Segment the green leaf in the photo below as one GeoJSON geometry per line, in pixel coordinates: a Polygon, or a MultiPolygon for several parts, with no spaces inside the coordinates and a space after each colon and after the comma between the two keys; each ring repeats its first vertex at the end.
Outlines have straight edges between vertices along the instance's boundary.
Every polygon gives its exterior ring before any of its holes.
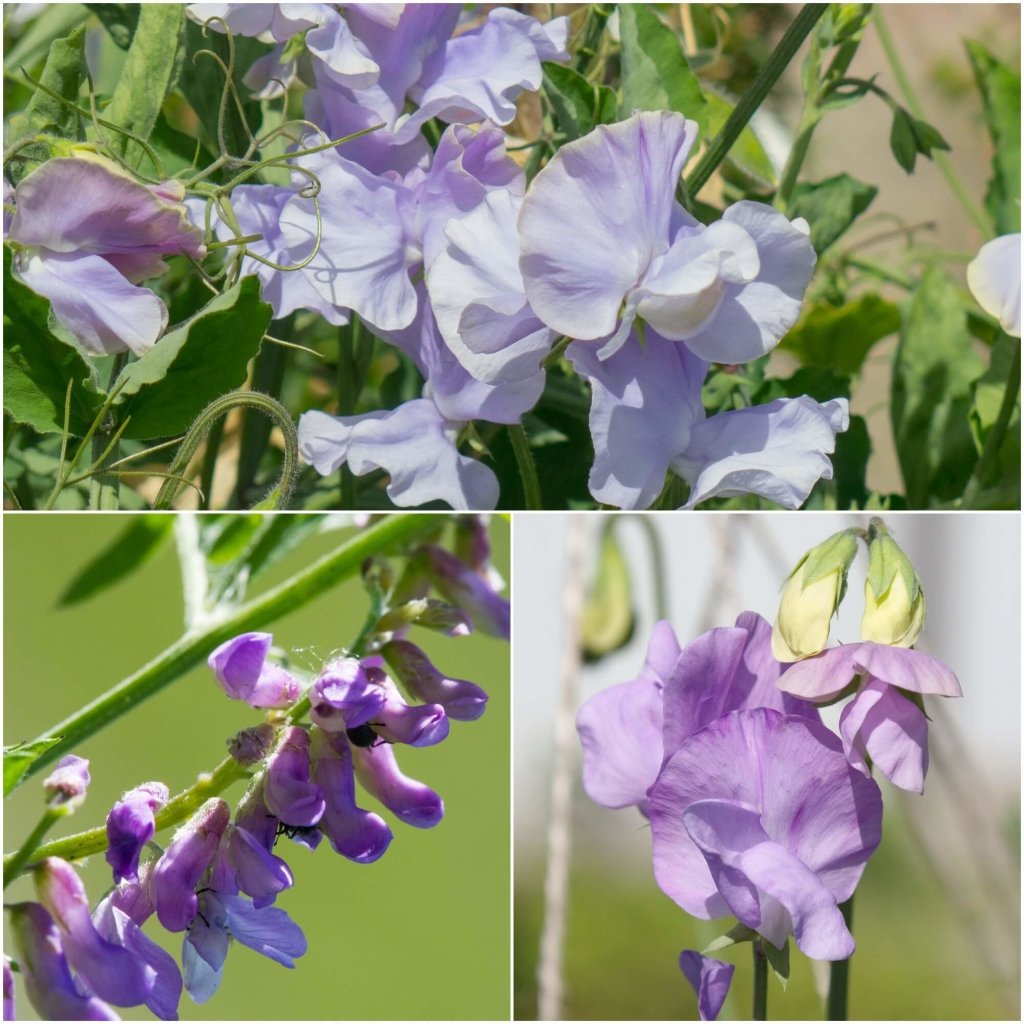
{"type": "Polygon", "coordinates": [[[762,946],[769,964],[785,992],[787,987],[790,973],[789,941],[787,937],[781,949],[777,949],[770,941],[764,940],[762,946]]]}
{"type": "Polygon", "coordinates": [[[597,125],[614,121],[616,114],[616,104],[613,90],[606,86],[594,86],[576,71],[569,67],[553,63],[544,63],[544,91],[550,102],[558,128],[572,141],[587,134],[597,125]]]}
{"type": "Polygon", "coordinates": [[[858,373],[870,349],[880,340],[897,332],[901,322],[899,308],[874,293],[867,293],[840,307],[821,305],[813,306],[783,339],[779,348],[795,355],[803,365],[833,370],[841,374],[851,376],[858,373]]]}
{"type": "Polygon", "coordinates": [[[893,371],[891,411],[892,425],[910,508],[920,508],[959,497],[977,457],[968,419],[971,400],[971,385],[983,370],[982,362],[971,346],[963,300],[953,282],[938,268],[928,268],[913,293],[905,313],[893,371]]]}
{"type": "Polygon", "coordinates": [[[21,743],[4,748],[3,756],[4,792],[5,797],[16,787],[34,762],[44,753],[60,741],[61,736],[44,738],[35,742],[21,743]]]}
{"type": "Polygon", "coordinates": [[[983,486],[999,487],[1005,496],[1004,504],[1009,503],[1010,507],[1019,507],[1020,490],[1021,442],[1019,380],[1009,382],[1015,349],[1021,341],[1001,332],[992,350],[989,368],[974,384],[970,420],[978,450],[982,451],[990,430],[997,418],[1008,383],[1018,391],[1018,398],[999,452],[999,458],[990,477],[981,481],[983,486]]]}
{"type": "Polygon", "coordinates": [[[912,118],[903,108],[897,107],[894,111],[890,137],[890,147],[898,163],[908,173],[913,173],[918,150],[914,135],[913,122],[912,118]]]}
{"type": "Polygon", "coordinates": [[[635,621],[629,572],[625,558],[610,521],[603,532],[598,556],[597,573],[588,590],[583,609],[581,634],[584,660],[588,662],[596,661],[626,645],[631,638],[635,628],[635,621]]]}
{"type": "Polygon", "coordinates": [[[662,22],[651,6],[644,4],[623,4],[618,7],[621,44],[622,86],[622,111],[627,117],[635,110],[674,110],[697,122],[701,137],[706,136],[709,114],[708,104],[698,80],[684,56],[676,33],[662,22]]]}
{"type": "Polygon", "coordinates": [[[831,458],[836,486],[837,509],[864,509],[870,500],[870,493],[866,484],[866,473],[872,447],[865,419],[857,415],[851,415],[849,429],[836,437],[836,449],[831,458]]]}
{"type": "Polygon", "coordinates": [[[1020,194],[1021,166],[1021,83],[1020,74],[998,60],[977,42],[966,41],[966,46],[982,99],[986,124],[993,143],[992,176],[986,191],[985,204],[995,223],[997,235],[1008,234],[1021,231],[1020,194]]]}
{"type": "Polygon", "coordinates": [[[68,384],[72,381],[70,433],[79,436],[84,435],[100,410],[102,399],[92,382],[91,368],[76,349],[58,339],[48,327],[50,303],[37,295],[12,275],[12,253],[4,246],[4,407],[16,422],[27,424],[40,433],[60,433],[63,429],[68,384]]]}
{"type": "Polygon", "coordinates": [[[141,4],[114,3],[112,4],[89,4],[85,5],[100,21],[113,41],[120,49],[125,50],[129,49],[139,21],[140,9],[141,4]]]}
{"type": "Polygon", "coordinates": [[[79,25],[86,14],[82,4],[50,4],[26,26],[22,35],[4,52],[3,63],[5,72],[14,73],[21,67],[31,70],[45,55],[54,41],[67,36],[72,29],[79,25]]]}
{"type": "Polygon", "coordinates": [[[140,567],[158,551],[170,533],[174,522],[174,515],[153,514],[132,517],[127,527],[76,574],[58,598],[58,607],[64,607],[84,601],[118,582],[140,567]]]}
{"type": "MultiPolygon", "coordinates": [[[[722,165],[726,180],[736,181],[741,185],[754,185],[771,188],[776,180],[775,170],[753,128],[748,124],[742,131],[729,151],[722,165]]],[[[734,102],[708,88],[705,93],[709,111],[707,131],[707,138],[713,138],[719,133],[734,109],[734,102]]]]}
{"type": "Polygon", "coordinates": [[[705,956],[735,944],[752,941],[758,937],[757,932],[742,924],[738,923],[726,933],[712,941],[706,948],[701,951],[701,955],[705,956]]]}
{"type": "MultiPolygon", "coordinates": [[[[118,84],[104,113],[104,118],[132,132],[144,140],[148,140],[166,97],[175,84],[181,67],[185,8],[179,4],[143,4],[138,17],[138,21],[118,84]]],[[[118,133],[108,133],[109,144],[116,152],[137,166],[143,158],[142,149],[118,133]]]]}
{"type": "Polygon", "coordinates": [[[787,217],[804,217],[810,225],[810,237],[814,250],[820,254],[836,242],[873,201],[879,189],[861,182],[844,173],[814,184],[806,183],[797,185],[793,191],[793,198],[787,209],[787,217]]]}
{"type": "Polygon", "coordinates": [[[117,410],[121,423],[129,414],[132,418],[124,436],[131,438],[154,438],[182,433],[209,402],[241,386],[245,382],[247,362],[256,354],[271,317],[271,307],[259,299],[260,288],[258,278],[246,277],[241,282],[211,301],[189,320],[168,332],[151,350],[125,368],[117,383],[123,386],[119,392],[117,410]]]}
{"type": "MultiPolygon", "coordinates": [[[[24,111],[11,117],[7,137],[11,144],[26,136],[42,134],[77,140],[82,138],[79,114],[37,88],[24,111]]],[[[64,38],[53,41],[39,81],[50,90],[76,104],[86,69],[84,49],[85,27],[80,25],[64,38]]],[[[12,182],[16,184],[49,155],[42,147],[38,146],[23,152],[38,155],[38,159],[16,159],[9,164],[9,171],[12,182]]]]}

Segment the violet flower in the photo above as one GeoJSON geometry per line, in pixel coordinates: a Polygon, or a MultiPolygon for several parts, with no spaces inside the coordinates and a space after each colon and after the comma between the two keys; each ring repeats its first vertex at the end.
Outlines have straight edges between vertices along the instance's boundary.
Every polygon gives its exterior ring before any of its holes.
{"type": "Polygon", "coordinates": [[[281,858],[273,854],[263,842],[243,827],[229,826],[227,834],[227,859],[235,875],[235,882],[239,890],[251,896],[256,909],[273,904],[278,893],[292,886],[294,879],[288,864],[281,858]]]}
{"type": "Polygon", "coordinates": [[[735,969],[734,965],[705,956],[694,950],[683,950],[679,958],[679,967],[696,992],[698,999],[698,1009],[701,1021],[716,1021],[727,996],[735,969]]]}
{"type": "Polygon", "coordinates": [[[20,181],[15,191],[16,210],[7,238],[16,245],[15,272],[29,288],[49,300],[54,314],[91,354],[102,355],[130,350],[139,356],[151,349],[167,325],[168,312],[160,298],[137,283],[165,272],[164,256],[179,253],[199,259],[206,255],[201,232],[189,223],[180,184],[172,181],[153,187],[141,185],[109,160],[78,147],[73,156],[50,159],[20,181]]]}
{"type": "Polygon", "coordinates": [[[402,683],[420,700],[442,706],[448,717],[463,721],[471,721],[481,717],[485,710],[488,697],[485,691],[470,681],[448,677],[437,669],[424,651],[410,641],[395,639],[381,647],[381,653],[402,683]]]}
{"type": "Polygon", "coordinates": [[[108,842],[105,858],[112,869],[115,884],[125,879],[134,879],[138,877],[139,860],[142,850],[155,833],[155,812],[167,803],[170,795],[167,786],[159,782],[149,782],[141,785],[127,792],[113,806],[107,818],[106,827],[108,842]]]}
{"type": "Polygon", "coordinates": [[[439,823],[444,816],[444,804],[439,795],[427,786],[404,775],[399,768],[390,744],[385,743],[369,747],[357,747],[352,749],[357,777],[366,790],[406,823],[421,828],[430,828],[439,823]]]}
{"type": "MultiPolygon", "coordinates": [[[[119,1016],[108,1005],[95,995],[83,995],[76,986],[63,950],[61,931],[48,911],[38,903],[27,902],[13,905],[7,908],[21,975],[29,1001],[43,1019],[60,1020],[120,1020],[119,1016]]],[[[14,1019],[7,1016],[7,979],[5,974],[5,1019],[14,1019]]]]}
{"type": "Polygon", "coordinates": [[[277,748],[268,760],[264,785],[264,799],[267,809],[284,823],[295,826],[312,826],[318,822],[325,809],[324,797],[320,787],[310,781],[310,735],[299,726],[290,726],[283,730],[277,748]]]}
{"type": "Polygon", "coordinates": [[[426,545],[420,549],[419,555],[432,585],[450,603],[468,614],[475,628],[502,639],[509,639],[511,627],[510,603],[496,592],[498,588],[493,581],[485,578],[470,565],[437,545],[426,545]]]}
{"type": "Polygon", "coordinates": [[[89,761],[75,755],[66,755],[59,760],[55,768],[43,782],[48,806],[52,809],[60,809],[67,813],[71,813],[84,802],[88,786],[91,780],[89,769],[89,761]]]}
{"type": "Polygon", "coordinates": [[[777,684],[786,692],[823,705],[835,701],[856,679],[860,680],[853,700],[843,709],[840,719],[840,733],[847,758],[852,766],[868,776],[867,757],[893,784],[910,791],[922,793],[928,765],[927,718],[920,703],[923,696],[962,697],[962,690],[955,674],[941,662],[917,650],[868,642],[841,645],[789,666],[777,684]]]}
{"type": "Polygon", "coordinates": [[[8,1021],[16,1019],[15,1011],[14,982],[11,966],[11,958],[4,953],[3,960],[3,1020],[8,1021]]]}
{"type": "Polygon", "coordinates": [[[209,656],[208,663],[221,686],[230,697],[245,701],[254,707],[285,708],[295,701],[301,692],[298,681],[284,669],[268,660],[267,656],[273,641],[272,634],[252,632],[239,635],[216,648],[209,656]]]}
{"type": "Polygon", "coordinates": [[[311,708],[310,717],[314,723],[329,732],[340,732],[368,723],[376,717],[387,698],[376,680],[371,681],[359,659],[345,657],[333,660],[325,666],[323,671],[314,683],[310,691],[311,708]]]}

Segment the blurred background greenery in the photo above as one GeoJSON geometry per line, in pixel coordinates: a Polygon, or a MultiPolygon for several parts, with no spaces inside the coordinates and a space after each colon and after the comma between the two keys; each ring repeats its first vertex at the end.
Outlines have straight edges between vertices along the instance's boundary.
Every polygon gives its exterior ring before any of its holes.
{"type": "MultiPolygon", "coordinates": [[[[508,1017],[509,913],[509,649],[507,643],[479,634],[453,640],[418,629],[413,637],[446,673],[478,682],[491,694],[487,712],[477,723],[453,723],[450,737],[438,747],[397,751],[403,771],[435,788],[445,798],[446,818],[432,831],[405,827],[383,810],[396,836],[386,856],[372,865],[355,865],[334,854],[325,842],[314,854],[282,839],[277,850],[291,864],[296,884],[277,901],[304,930],[310,949],[291,972],[235,943],[230,951],[220,992],[203,1007],[182,996],[181,1019],[500,1019],[508,1017]]],[[[5,515],[4,520],[4,739],[7,744],[34,737],[162,651],[182,634],[182,603],[175,547],[169,543],[136,573],[85,603],[57,609],[57,598],[74,574],[125,528],[129,515],[5,515]]],[[[91,760],[92,782],[86,804],[52,833],[53,837],[96,826],[123,789],[157,778],[177,792],[224,757],[226,738],[259,720],[259,712],[226,698],[203,665],[84,743],[77,753],[91,760]]],[[[355,577],[272,625],[276,644],[290,651],[295,665],[314,669],[332,652],[353,640],[368,607],[360,581],[355,577]]],[[[4,804],[4,848],[13,850],[39,818],[42,806],[39,775],[19,787],[4,804]]],[[[288,554],[251,588],[250,596],[263,592],[343,542],[353,531],[349,528],[316,535],[288,554]]],[[[494,565],[508,579],[509,527],[504,517],[491,518],[494,565]]],[[[111,884],[104,858],[95,856],[81,872],[94,903],[111,884]]],[[[180,938],[148,926],[146,931],[180,958],[180,938]]],[[[23,878],[6,890],[8,903],[32,897],[32,885],[23,878]]],[[[31,1020],[33,1012],[18,983],[18,1017],[31,1020]]],[[[152,1019],[146,1008],[122,1011],[126,1019],[152,1019]]],[[[241,796],[240,783],[226,793],[229,802],[241,796]]],[[[365,793],[360,803],[378,809],[365,793]]]]}
{"type": "MultiPolygon", "coordinates": [[[[1020,526],[1017,514],[903,514],[884,517],[923,579],[929,614],[919,646],[955,669],[965,691],[963,700],[929,699],[931,763],[924,796],[902,793],[881,780],[885,807],[883,841],[857,888],[853,928],[858,947],[851,964],[850,1020],[1020,1019],[1020,526]]],[[[580,788],[578,745],[573,735],[572,835],[564,967],[564,1020],[697,1020],[695,996],[676,964],[683,948],[703,949],[734,921],[696,922],[662,893],[653,880],[649,826],[635,809],[612,811],[591,803],[580,788]]],[[[774,619],[780,585],[806,549],[842,528],[868,525],[865,515],[700,514],[614,515],[635,629],[625,645],[584,667],[576,705],[608,685],[637,677],[656,615],[648,534],[657,535],[670,619],[682,644],[715,625],[730,625],[744,608],[774,619]]],[[[514,1003],[516,1019],[537,1019],[539,941],[544,919],[543,890],[555,728],[566,629],[563,609],[570,522],[584,520],[587,579],[593,579],[608,517],[534,515],[515,518],[515,790],[514,1003]]],[[[791,946],[792,973],[786,992],[769,977],[768,1019],[824,1019],[818,987],[827,981],[824,971],[791,946]]],[[[714,954],[737,965],[730,999],[720,1019],[751,1019],[750,945],[745,943],[714,954]]],[[[857,641],[867,558],[859,553],[830,642],[857,641]]],[[[824,710],[825,723],[836,729],[838,708],[824,710]]]]}

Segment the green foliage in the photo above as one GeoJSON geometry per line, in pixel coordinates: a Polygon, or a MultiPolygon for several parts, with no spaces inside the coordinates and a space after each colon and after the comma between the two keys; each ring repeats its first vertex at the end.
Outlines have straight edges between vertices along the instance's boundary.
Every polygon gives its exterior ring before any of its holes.
{"type": "Polygon", "coordinates": [[[985,205],[996,226],[996,233],[1001,235],[1021,231],[1020,199],[1021,161],[1021,85],[1020,74],[998,60],[979,43],[968,40],[965,44],[982,98],[986,125],[993,143],[992,176],[986,192],[985,205]]]}
{"type": "Polygon", "coordinates": [[[111,38],[120,49],[128,50],[134,36],[139,20],[142,5],[126,3],[114,3],[112,4],[89,4],[85,5],[101,22],[111,38]]]}
{"type": "Polygon", "coordinates": [[[787,207],[787,215],[792,218],[803,217],[809,222],[812,246],[819,255],[836,242],[868,207],[877,195],[877,188],[863,183],[844,173],[842,173],[817,183],[801,183],[794,188],[791,201],[787,207]]]}
{"type": "Polygon", "coordinates": [[[155,514],[134,517],[116,537],[73,576],[56,601],[59,607],[66,607],[86,600],[116,584],[139,568],[160,549],[172,530],[174,519],[172,515],[155,514]]]}
{"type": "Polygon", "coordinates": [[[69,385],[71,389],[69,428],[73,435],[83,436],[95,418],[103,401],[93,382],[91,369],[77,350],[55,336],[49,327],[50,303],[37,295],[12,275],[12,253],[4,246],[4,407],[16,423],[24,423],[41,433],[60,433],[63,427],[69,385]]]}
{"type": "Polygon", "coordinates": [[[866,482],[867,465],[872,451],[872,446],[865,419],[858,415],[851,415],[849,429],[836,437],[836,449],[831,458],[833,465],[836,490],[836,506],[840,509],[863,509],[869,506],[871,498],[866,482]]]}
{"type": "MultiPolygon", "coordinates": [[[[775,181],[775,171],[752,127],[748,124],[741,132],[723,162],[722,169],[723,177],[736,182],[742,186],[751,185],[760,188],[770,187],[775,181]]],[[[735,107],[734,103],[707,87],[705,93],[709,111],[707,130],[707,138],[714,138],[719,134],[735,107]]],[[[716,211],[716,220],[721,214],[716,211]]]]}
{"type": "Polygon", "coordinates": [[[583,657],[586,662],[594,662],[627,645],[633,636],[636,620],[633,604],[631,579],[626,559],[615,533],[613,521],[609,520],[602,532],[596,572],[587,591],[582,615],[581,634],[583,657]]]}
{"type": "Polygon", "coordinates": [[[618,113],[614,90],[604,85],[593,85],[572,68],[553,63],[544,63],[544,92],[551,104],[557,125],[570,142],[587,134],[596,126],[614,122],[618,113]]]}
{"type": "Polygon", "coordinates": [[[971,346],[963,300],[942,271],[930,267],[912,293],[905,315],[893,371],[891,410],[893,431],[909,504],[921,508],[960,496],[977,456],[968,421],[972,384],[983,370],[981,361],[971,346]]]}
{"type": "Polygon", "coordinates": [[[47,737],[31,742],[18,743],[4,748],[3,757],[4,793],[5,797],[16,787],[29,769],[45,752],[59,742],[61,737],[47,737]]]}
{"type": "Polygon", "coordinates": [[[893,119],[890,136],[890,147],[900,166],[908,173],[913,173],[918,154],[931,158],[933,150],[950,150],[949,146],[938,131],[927,123],[914,117],[906,109],[893,105],[893,119]]]}
{"type": "Polygon", "coordinates": [[[127,416],[132,417],[124,436],[135,438],[170,436],[183,432],[208,403],[244,384],[247,363],[256,353],[271,316],[271,307],[260,300],[259,281],[254,277],[249,277],[213,299],[187,322],[169,331],[154,348],[126,367],[118,379],[118,418],[122,423],[127,416]]]}
{"type": "Polygon", "coordinates": [[[709,114],[708,105],[698,80],[684,56],[675,32],[663,23],[651,7],[645,4],[624,4],[619,6],[622,74],[622,113],[627,117],[635,110],[674,110],[697,122],[702,137],[706,135],[709,114]]]}
{"type": "Polygon", "coordinates": [[[1017,398],[999,452],[999,456],[986,479],[979,481],[983,487],[998,488],[1002,494],[1002,507],[1019,508],[1021,491],[1020,480],[1021,457],[1020,384],[1018,362],[1015,379],[1011,380],[1011,375],[1014,371],[1014,354],[1021,341],[1001,332],[992,350],[990,364],[985,372],[974,384],[970,420],[978,451],[982,450],[1001,409],[1008,385],[1015,391],[1017,398]]]}

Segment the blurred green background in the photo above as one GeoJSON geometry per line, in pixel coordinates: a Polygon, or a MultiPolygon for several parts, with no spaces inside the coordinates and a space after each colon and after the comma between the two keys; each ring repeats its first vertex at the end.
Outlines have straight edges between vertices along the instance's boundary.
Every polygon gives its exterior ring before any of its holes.
{"type": "MultiPolygon", "coordinates": [[[[235,943],[230,951],[220,991],[203,1007],[182,996],[181,1019],[500,1019],[509,1016],[509,760],[509,644],[480,634],[454,640],[416,629],[413,637],[446,673],[479,682],[491,694],[487,712],[477,723],[453,722],[450,738],[437,747],[397,751],[403,771],[435,788],[445,798],[446,818],[433,830],[420,831],[399,823],[383,810],[396,836],[387,854],[372,866],[349,863],[324,844],[314,853],[281,839],[277,850],[292,866],[296,884],[277,901],[305,931],[309,948],[292,972],[235,943]]],[[[132,576],[84,603],[57,610],[55,601],[71,577],[126,526],[127,515],[46,515],[4,516],[4,743],[35,737],[176,641],[182,631],[182,602],[175,547],[170,543],[132,576]]],[[[177,792],[224,757],[226,738],[260,720],[259,712],[226,698],[203,665],[84,743],[77,753],[91,760],[92,782],[86,804],[52,833],[53,837],[96,826],[123,789],[157,778],[177,792]]],[[[294,665],[315,668],[331,652],[353,640],[368,607],[359,578],[350,579],[272,625],[276,643],[292,652],[294,665]]],[[[4,849],[13,850],[37,821],[43,806],[39,775],[17,788],[4,805],[4,849]]],[[[249,590],[254,597],[346,540],[352,529],[315,535],[286,556],[249,590]]],[[[491,518],[494,565],[508,580],[509,528],[505,518],[491,518]]],[[[95,857],[81,872],[94,904],[110,885],[110,871],[102,857],[95,857]]],[[[179,958],[181,940],[150,924],[146,931],[179,958]]],[[[32,898],[32,884],[21,878],[4,893],[7,903],[32,898]]],[[[18,1018],[31,1019],[34,1012],[18,982],[18,1018]]],[[[145,1008],[121,1011],[126,1019],[153,1019],[145,1008]]],[[[240,783],[225,794],[230,802],[242,795],[240,783]]],[[[365,793],[361,804],[379,809],[365,793]]]]}

